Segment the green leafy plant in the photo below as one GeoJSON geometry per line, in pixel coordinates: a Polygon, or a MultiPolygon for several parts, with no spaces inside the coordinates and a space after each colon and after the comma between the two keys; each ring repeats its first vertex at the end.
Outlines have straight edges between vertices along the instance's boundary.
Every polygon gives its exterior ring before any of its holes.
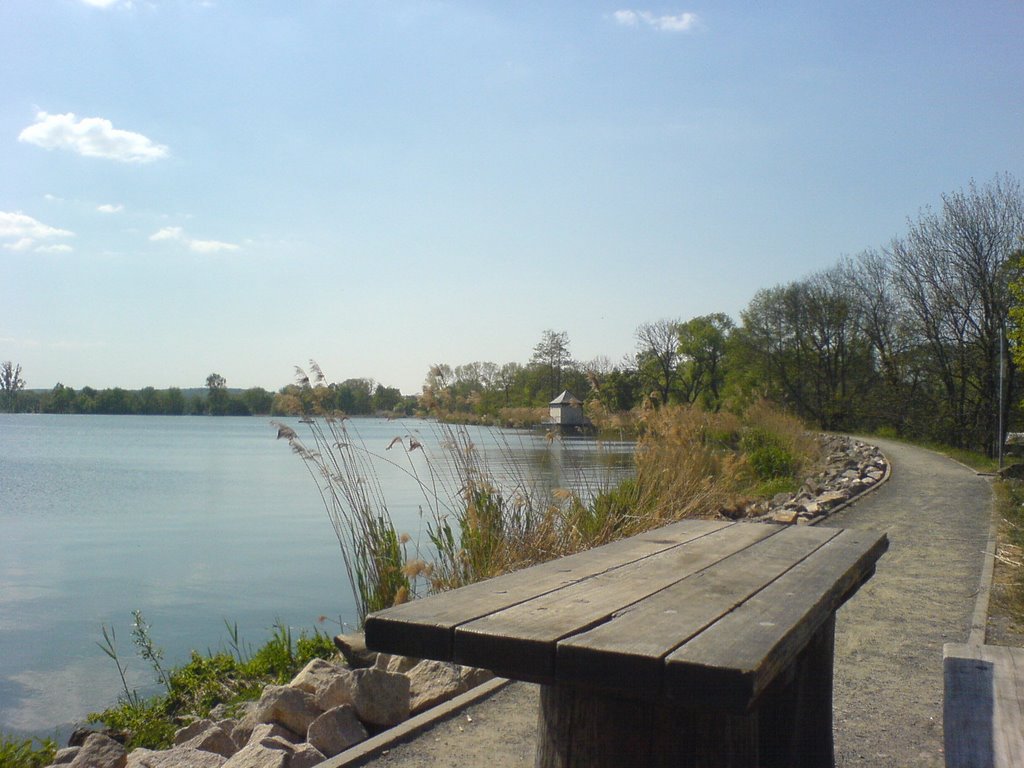
{"type": "Polygon", "coordinates": [[[30,739],[19,739],[15,737],[6,735],[0,735],[0,766],[7,768],[42,768],[51,764],[58,748],[56,743],[49,739],[40,740],[30,739]]]}

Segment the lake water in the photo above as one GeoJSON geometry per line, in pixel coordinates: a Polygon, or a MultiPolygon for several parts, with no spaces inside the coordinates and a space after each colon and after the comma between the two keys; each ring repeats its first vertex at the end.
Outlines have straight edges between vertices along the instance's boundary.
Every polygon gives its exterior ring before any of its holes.
{"type": "MultiPolygon", "coordinates": [[[[152,673],[131,646],[131,611],[141,610],[169,666],[186,660],[190,651],[223,648],[229,639],[224,621],[236,624],[243,639],[256,646],[264,643],[276,621],[311,630],[315,625],[332,634],[356,617],[336,538],[313,479],[266,418],[0,415],[0,732],[63,738],[85,715],[114,703],[122,687],[114,665],[97,646],[103,625],[115,628],[120,656],[129,666],[129,683],[141,691],[152,691],[152,673]]],[[[484,457],[529,476],[530,481],[555,488],[583,476],[601,485],[629,473],[631,445],[574,440],[550,442],[532,433],[471,429],[472,438],[484,457]]],[[[355,419],[348,423],[368,450],[406,466],[407,456],[397,447],[386,450],[394,437],[415,435],[429,457],[441,455],[439,427],[428,422],[355,419]]],[[[383,461],[373,464],[398,530],[426,543],[422,492],[404,473],[383,461]]],[[[409,455],[421,472],[427,459],[418,451],[409,455]]],[[[284,418],[303,437],[305,425],[284,418]]]]}

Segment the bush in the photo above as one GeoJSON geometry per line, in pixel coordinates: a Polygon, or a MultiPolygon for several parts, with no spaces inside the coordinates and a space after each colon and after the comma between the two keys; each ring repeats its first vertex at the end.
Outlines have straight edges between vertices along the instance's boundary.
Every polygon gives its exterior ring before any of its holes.
{"type": "Polygon", "coordinates": [[[21,740],[5,735],[0,735],[0,766],[7,768],[42,768],[51,764],[57,750],[57,746],[52,740],[46,739],[39,742],[37,747],[34,739],[21,740]]]}

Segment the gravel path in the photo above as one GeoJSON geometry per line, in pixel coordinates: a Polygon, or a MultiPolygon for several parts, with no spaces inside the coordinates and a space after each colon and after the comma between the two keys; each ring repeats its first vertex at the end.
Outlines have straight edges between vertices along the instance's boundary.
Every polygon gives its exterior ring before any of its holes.
{"type": "MultiPolygon", "coordinates": [[[[966,641],[975,604],[990,521],[992,498],[988,480],[938,454],[888,441],[872,440],[889,458],[893,468],[891,481],[823,524],[886,531],[890,540],[890,551],[880,560],[876,575],[838,612],[835,671],[835,731],[837,766],[942,767],[942,644],[966,641]]],[[[488,768],[514,768],[533,766],[538,687],[515,682],[465,710],[439,722],[413,739],[362,765],[402,768],[479,765],[488,768]]]]}
{"type": "Polygon", "coordinates": [[[876,574],[839,613],[837,625],[834,699],[837,766],[942,766],[942,645],[946,642],[966,642],[977,595],[992,510],[990,481],[938,454],[889,441],[873,440],[889,458],[893,469],[890,481],[872,494],[829,519],[826,525],[886,531],[891,547],[879,563],[876,574]]]}

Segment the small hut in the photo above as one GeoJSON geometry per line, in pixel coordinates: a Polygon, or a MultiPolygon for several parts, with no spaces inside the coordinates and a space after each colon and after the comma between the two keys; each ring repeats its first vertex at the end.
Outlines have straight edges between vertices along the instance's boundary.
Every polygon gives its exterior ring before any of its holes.
{"type": "Polygon", "coordinates": [[[585,427],[591,425],[583,412],[583,403],[567,389],[549,403],[550,411],[550,423],[564,427],[585,427]]]}

